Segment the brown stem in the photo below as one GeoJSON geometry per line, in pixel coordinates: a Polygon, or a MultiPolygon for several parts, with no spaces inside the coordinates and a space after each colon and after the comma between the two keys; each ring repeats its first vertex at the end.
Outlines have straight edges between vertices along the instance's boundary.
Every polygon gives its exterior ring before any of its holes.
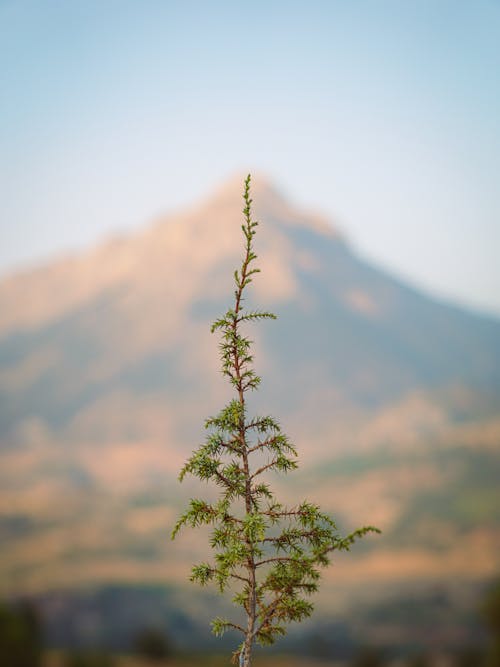
{"type": "MultiPolygon", "coordinates": [[[[245,388],[241,370],[242,364],[236,345],[233,351],[233,365],[235,373],[238,398],[241,408],[241,414],[238,432],[238,437],[242,455],[245,478],[245,506],[247,515],[251,513],[254,502],[251,484],[251,477],[248,456],[248,447],[246,439],[245,410],[245,388]]],[[[248,557],[246,565],[249,583],[249,602],[247,610],[247,625],[244,644],[240,659],[240,667],[250,667],[251,661],[251,653],[254,636],[256,617],[256,567],[254,557],[254,545],[249,537],[245,538],[248,549],[248,557]]],[[[238,288],[235,294],[236,299],[232,324],[233,334],[233,340],[237,340],[239,320],[238,316],[241,306],[242,294],[248,274],[248,267],[251,260],[251,242],[252,234],[250,213],[246,214],[247,232],[246,254],[242,266],[238,288]]],[[[248,190],[247,188],[245,200],[248,208],[248,190]]]]}
{"type": "Polygon", "coordinates": [[[258,567],[265,564],[275,562],[297,562],[297,558],[287,557],[271,557],[255,563],[255,567],[258,567]]]}

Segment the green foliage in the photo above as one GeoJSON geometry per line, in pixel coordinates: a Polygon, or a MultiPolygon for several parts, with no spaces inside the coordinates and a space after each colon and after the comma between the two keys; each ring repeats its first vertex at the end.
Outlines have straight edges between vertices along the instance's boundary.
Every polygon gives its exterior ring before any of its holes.
{"type": "Polygon", "coordinates": [[[0,604],[0,665],[8,667],[38,667],[41,663],[41,633],[38,616],[33,608],[29,605],[5,606],[0,604]]]}
{"type": "Polygon", "coordinates": [[[137,636],[134,642],[134,651],[139,655],[151,661],[160,661],[169,657],[172,653],[172,648],[170,643],[164,633],[157,629],[153,628],[148,628],[141,631],[137,636]]]}
{"type": "Polygon", "coordinates": [[[344,537],[339,536],[334,521],[317,506],[304,501],[290,508],[276,500],[264,476],[271,472],[287,473],[297,468],[297,452],[275,419],[269,416],[252,416],[247,415],[246,392],[257,389],[261,380],[252,367],[251,340],[242,333],[242,325],[260,320],[275,319],[275,314],[264,311],[245,311],[243,293],[259,270],[253,265],[257,257],[253,249],[253,241],[258,223],[251,217],[250,179],[249,175],[245,182],[243,215],[244,256],[241,267],[234,272],[234,306],[213,324],[212,331],[221,334],[220,351],[222,373],[234,388],[235,397],[215,416],[206,421],[207,439],[192,455],[181,470],[180,481],[188,474],[221,487],[219,499],[215,504],[193,498],[173,529],[173,538],[183,526],[197,527],[206,524],[212,527],[210,543],[215,553],[213,562],[194,565],[190,579],[203,585],[213,581],[221,592],[230,587],[233,592],[233,602],[242,608],[245,626],[220,617],[213,620],[212,630],[219,637],[229,630],[238,630],[245,637],[234,656],[242,667],[249,667],[253,642],[268,646],[285,634],[287,623],[306,619],[314,609],[308,597],[318,589],[319,569],[329,564],[330,553],[337,550],[348,550],[357,538],[377,529],[370,526],[359,529],[344,537]]]}
{"type": "Polygon", "coordinates": [[[368,647],[364,647],[358,654],[354,659],[352,663],[352,667],[381,667],[384,665],[384,661],[380,653],[377,649],[368,647]]]}
{"type": "Polygon", "coordinates": [[[408,667],[431,667],[431,661],[427,658],[425,654],[420,653],[412,657],[408,663],[408,667]]]}
{"type": "Polygon", "coordinates": [[[483,616],[494,635],[500,637],[500,580],[497,580],[488,591],[483,602],[482,611],[483,616]]]}
{"type": "Polygon", "coordinates": [[[65,667],[114,667],[115,662],[111,656],[105,653],[97,651],[86,651],[72,654],[66,657],[65,663],[65,667]]]}
{"type": "Polygon", "coordinates": [[[455,667],[486,667],[486,663],[485,659],[484,650],[478,647],[465,647],[458,652],[455,657],[455,667]]]}
{"type": "Polygon", "coordinates": [[[500,667],[500,580],[497,580],[488,591],[483,602],[482,609],[482,614],[491,632],[491,644],[489,649],[486,663],[487,667],[500,667]]]}

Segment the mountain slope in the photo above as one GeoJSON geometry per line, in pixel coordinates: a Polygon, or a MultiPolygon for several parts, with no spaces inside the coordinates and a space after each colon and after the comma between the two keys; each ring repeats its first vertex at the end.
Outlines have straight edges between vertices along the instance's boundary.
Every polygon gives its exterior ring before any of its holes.
{"type": "MultiPolygon", "coordinates": [[[[166,406],[185,402],[187,396],[201,397],[213,382],[215,342],[207,335],[208,322],[225,309],[231,289],[230,278],[240,250],[240,182],[230,182],[203,205],[163,221],[135,236],[110,242],[92,251],[4,281],[0,286],[0,428],[3,435],[14,433],[25,420],[35,418],[51,431],[66,429],[64,437],[79,438],[78,417],[124,391],[133,397],[160,392],[166,396],[166,406]]],[[[297,410],[307,393],[335,392],[339,404],[378,406],[416,388],[433,388],[457,383],[497,391],[500,387],[500,323],[429,299],[362,261],[328,223],[293,209],[266,181],[256,182],[254,197],[262,224],[257,243],[262,274],[255,282],[254,301],[275,310],[280,318],[257,333],[259,368],[274,379],[267,395],[284,414],[297,410]]],[[[127,414],[122,436],[131,424],[127,414]]]]}
{"type": "MultiPolygon", "coordinates": [[[[241,181],[231,181],[201,205],[159,221],[135,235],[111,241],[91,250],[0,282],[0,522],[2,590],[10,593],[116,582],[161,582],[185,579],[189,562],[205,549],[199,538],[187,536],[173,548],[166,538],[174,517],[187,496],[200,492],[193,482],[180,487],[175,478],[183,460],[203,435],[202,421],[225,401],[229,391],[218,371],[217,340],[209,334],[210,322],[231,304],[231,276],[241,254],[241,181]]],[[[302,469],[280,485],[282,494],[294,501],[299,493],[319,502],[349,528],[361,523],[377,523],[385,532],[328,573],[326,591],[342,582],[345,591],[406,582],[489,577],[500,569],[500,538],[498,508],[500,373],[500,323],[433,300],[363,261],[327,221],[294,208],[264,179],[256,179],[253,192],[259,227],[256,245],[262,272],[252,285],[252,302],[275,311],[280,318],[252,328],[257,369],[265,381],[251,405],[277,416],[298,447],[302,469]]]]}

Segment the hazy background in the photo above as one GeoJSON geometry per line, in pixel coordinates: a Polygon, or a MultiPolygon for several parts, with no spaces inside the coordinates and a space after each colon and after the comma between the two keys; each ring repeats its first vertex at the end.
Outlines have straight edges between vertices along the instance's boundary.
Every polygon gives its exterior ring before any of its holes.
{"type": "MultiPolygon", "coordinates": [[[[500,295],[498,200],[500,97],[500,5],[496,2],[77,2],[0,0],[0,662],[12,667],[13,641],[37,651],[37,627],[45,647],[72,652],[96,648],[117,654],[160,642],[163,652],[224,651],[226,659],[236,642],[211,639],[208,622],[214,612],[227,613],[227,599],[188,584],[189,564],[207,558],[207,535],[191,532],[171,544],[169,531],[190,497],[205,493],[194,479],[178,484],[178,468],[204,436],[203,420],[223,406],[230,394],[218,370],[217,343],[208,325],[229,306],[232,273],[239,259],[242,177],[251,170],[255,214],[261,222],[256,246],[262,273],[255,281],[249,303],[277,312],[279,320],[252,328],[257,370],[264,380],[250,407],[276,416],[299,450],[300,469],[288,478],[271,480],[281,498],[290,503],[306,497],[334,515],[343,533],[366,523],[379,525],[383,535],[366,539],[325,573],[313,620],[296,628],[278,650],[295,656],[297,666],[311,659],[345,665],[416,665],[424,653],[432,667],[498,667],[500,645],[482,612],[489,595],[498,606],[500,565],[500,295]]],[[[105,667],[100,658],[61,662],[52,654],[50,667],[105,667]]]]}
{"type": "Polygon", "coordinates": [[[3,0],[0,4],[0,172],[3,192],[0,204],[0,268],[2,272],[39,261],[56,252],[87,246],[103,236],[137,226],[157,215],[197,199],[237,169],[265,171],[299,202],[322,210],[339,222],[362,252],[420,286],[479,309],[500,314],[500,282],[497,253],[500,242],[498,198],[500,90],[498,83],[500,8],[494,0],[421,2],[211,2],[49,1],[3,0]]]}

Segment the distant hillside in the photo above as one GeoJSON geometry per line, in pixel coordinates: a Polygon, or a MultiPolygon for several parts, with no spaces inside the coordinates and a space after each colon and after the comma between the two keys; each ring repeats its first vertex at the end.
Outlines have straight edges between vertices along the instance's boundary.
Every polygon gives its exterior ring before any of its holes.
{"type": "MultiPolygon", "coordinates": [[[[182,461],[203,435],[202,420],[220,406],[229,391],[218,371],[217,339],[209,334],[209,323],[230,304],[232,272],[240,256],[241,181],[229,181],[207,201],[156,223],[137,234],[116,240],[0,282],[0,578],[3,594],[122,583],[149,584],[185,581],[189,564],[203,548],[200,536],[187,536],[173,546],[167,538],[175,513],[197,486],[189,482],[180,488],[175,478],[182,461]]],[[[253,284],[253,303],[274,310],[280,319],[255,326],[250,333],[256,344],[256,365],[264,384],[252,401],[278,417],[298,447],[303,466],[286,481],[277,482],[292,501],[299,493],[324,504],[346,528],[368,521],[384,528],[383,536],[371,539],[327,573],[321,605],[325,611],[350,599],[352,591],[393,590],[402,582],[481,580],[500,572],[500,496],[497,482],[500,470],[500,322],[431,299],[363,261],[328,221],[295,208],[264,179],[255,180],[253,196],[260,226],[256,244],[262,271],[253,284]]]]}
{"type": "MultiPolygon", "coordinates": [[[[181,415],[188,396],[201,398],[220,389],[213,375],[216,368],[216,343],[207,332],[210,321],[226,307],[231,288],[231,275],[240,251],[241,183],[232,180],[208,201],[188,211],[159,222],[138,235],[114,241],[70,259],[61,260],[32,272],[15,276],[0,284],[0,428],[5,444],[30,420],[67,440],[125,438],[149,428],[136,404],[147,396],[162,395],[162,412],[169,415],[175,429],[190,431],[191,415],[181,415]]],[[[321,400],[324,420],[335,405],[378,407],[412,390],[461,384],[483,390],[500,391],[500,321],[482,318],[428,298],[362,261],[328,223],[295,209],[265,181],[256,182],[254,197],[262,224],[257,242],[263,276],[255,282],[255,301],[273,309],[280,315],[276,324],[267,323],[256,332],[258,344],[257,362],[265,375],[266,398],[284,415],[321,400]]]]}

